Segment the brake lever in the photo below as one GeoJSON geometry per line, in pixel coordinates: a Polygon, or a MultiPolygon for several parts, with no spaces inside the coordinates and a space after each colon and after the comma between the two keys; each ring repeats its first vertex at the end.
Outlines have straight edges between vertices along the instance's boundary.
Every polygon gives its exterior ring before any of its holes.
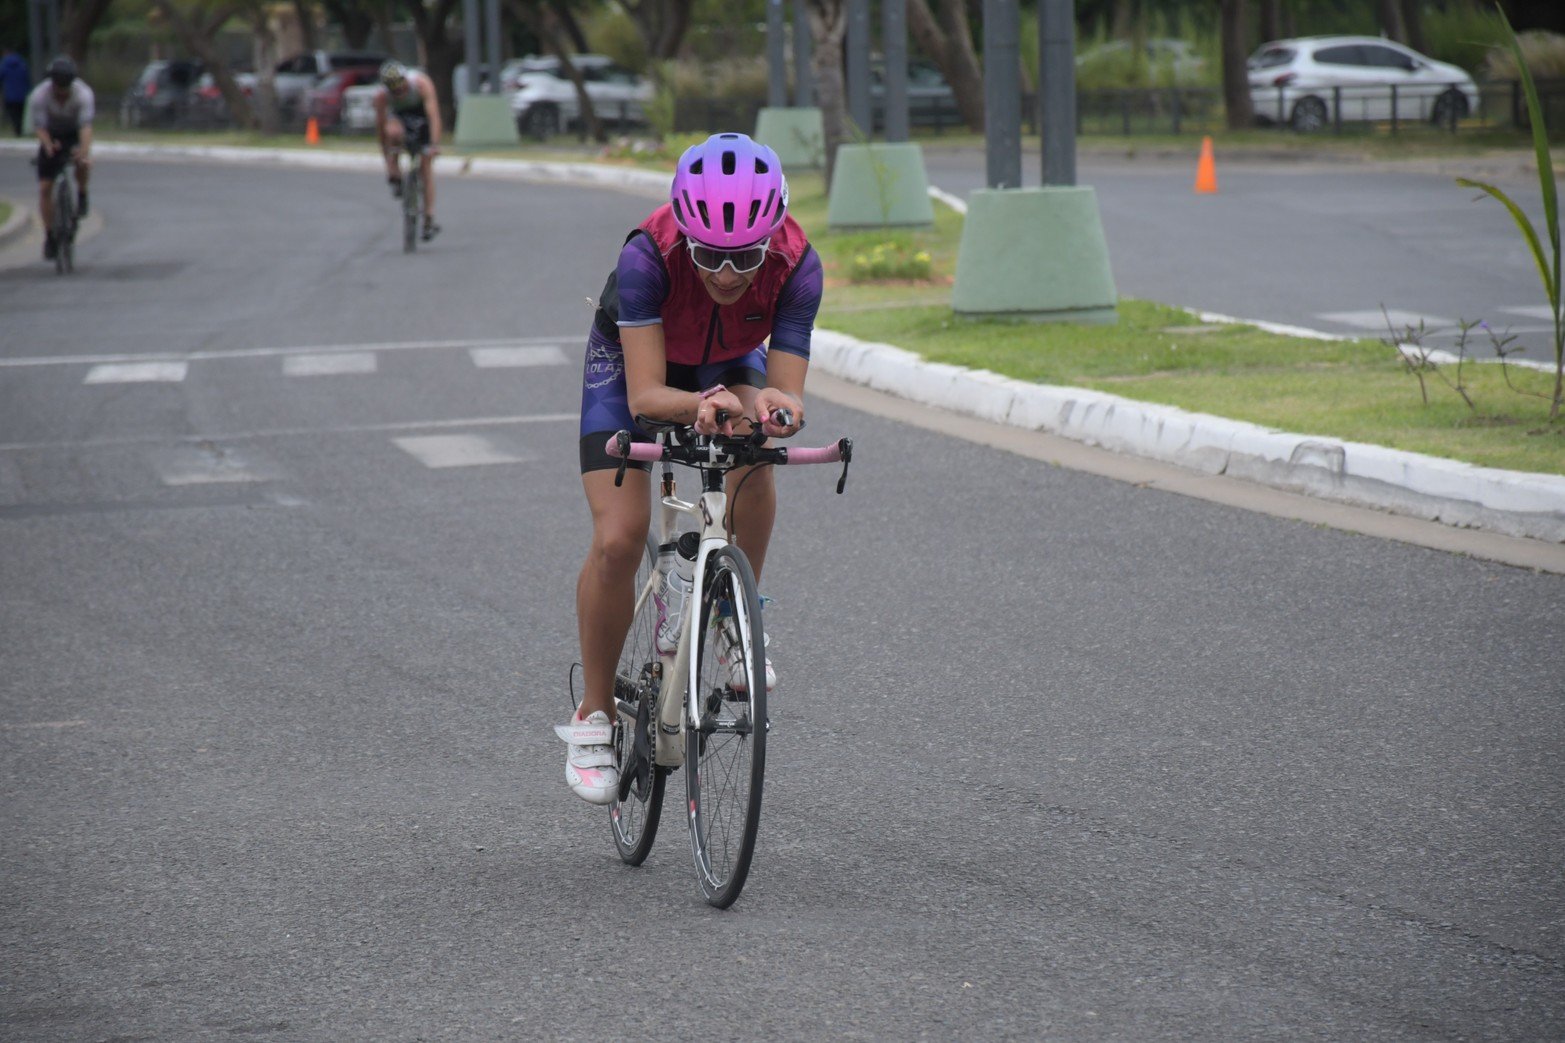
{"type": "Polygon", "coordinates": [[[842,471],[836,486],[836,491],[840,496],[844,491],[845,485],[852,454],[852,441],[848,438],[841,438],[838,443],[838,447],[841,454],[842,466],[842,471]]]}
{"type": "Polygon", "coordinates": [[[630,450],[631,438],[629,431],[621,430],[616,433],[616,447],[619,452],[619,457],[614,484],[616,488],[621,487],[628,465],[628,455],[630,450]]]}

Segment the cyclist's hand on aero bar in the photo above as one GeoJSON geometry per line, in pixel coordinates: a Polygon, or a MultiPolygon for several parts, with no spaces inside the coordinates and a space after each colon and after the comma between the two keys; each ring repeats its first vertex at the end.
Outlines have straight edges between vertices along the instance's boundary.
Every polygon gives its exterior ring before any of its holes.
{"type": "Polygon", "coordinates": [[[765,435],[772,437],[787,437],[793,435],[804,425],[804,408],[802,402],[793,395],[775,388],[763,388],[756,397],[757,418],[765,435]],[[786,411],[783,417],[777,417],[778,411],[786,411]],[[787,423],[777,422],[786,419],[787,423]]]}
{"type": "Polygon", "coordinates": [[[694,427],[697,433],[703,435],[721,434],[730,436],[734,434],[733,419],[740,417],[743,411],[742,403],[734,393],[725,389],[711,394],[701,399],[698,405],[694,427]],[[719,413],[726,414],[720,426],[716,421],[719,413]]]}

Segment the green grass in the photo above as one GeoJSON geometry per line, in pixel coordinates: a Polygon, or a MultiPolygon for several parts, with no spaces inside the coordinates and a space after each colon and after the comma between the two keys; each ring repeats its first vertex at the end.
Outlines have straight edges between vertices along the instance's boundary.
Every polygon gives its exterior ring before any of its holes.
{"type": "MultiPolygon", "coordinates": [[[[1552,390],[1552,374],[1509,367],[1510,378],[1530,395],[1509,389],[1498,365],[1465,365],[1460,376],[1476,406],[1472,409],[1436,375],[1426,375],[1429,403],[1392,348],[1375,340],[1323,341],[1275,335],[1244,325],[1205,325],[1184,310],[1144,301],[1122,300],[1115,326],[958,320],[948,308],[963,218],[939,204],[933,228],[919,231],[833,233],[827,228],[824,182],[818,172],[790,176],[792,210],[822,255],[828,286],[818,324],[869,340],[891,343],[936,361],[992,371],[1022,380],[1095,389],[1134,399],[1243,420],[1287,431],[1371,443],[1506,469],[1565,475],[1565,422],[1548,424],[1546,394],[1552,390]],[[920,282],[851,283],[847,273],[852,256],[888,240],[931,254],[933,277],[920,282]]],[[[233,133],[176,135],[114,132],[107,139],[201,143],[303,146],[302,138],[233,133]]],[[[485,150],[485,155],[564,160],[596,159],[603,150],[570,143],[564,146],[485,150]]],[[[618,160],[668,170],[667,158],[625,155],[618,160]]],[[[325,145],[373,149],[373,138],[332,138],[325,145]]],[[[1534,359],[1547,349],[1542,336],[1527,345],[1534,359]]],[[[1297,136],[1253,133],[1260,140],[1297,140],[1297,136]]],[[[1489,350],[1479,343],[1469,353],[1482,358],[1489,350]]],[[[1455,381],[1455,367],[1440,371],[1455,381]]]]}
{"type": "MultiPolygon", "coordinates": [[[[1435,375],[1425,375],[1431,402],[1423,406],[1419,385],[1390,346],[1375,340],[1327,341],[1280,336],[1245,325],[1204,324],[1183,309],[1143,301],[1121,300],[1117,325],[958,320],[948,308],[962,218],[938,206],[936,225],[928,231],[893,234],[933,256],[935,277],[926,283],[853,284],[846,279],[850,256],[894,233],[831,233],[825,224],[826,201],[818,175],[792,178],[794,214],[809,232],[826,266],[827,290],[818,324],[868,340],[894,344],[935,361],[996,372],[1022,380],[1095,389],[1133,399],[1243,420],[1287,431],[1364,442],[1513,470],[1565,474],[1565,423],[1548,424],[1546,399],[1553,375],[1509,366],[1510,379],[1532,395],[1511,391],[1497,365],[1464,365],[1461,377],[1477,408],[1471,409],[1435,375]]],[[[1469,348],[1470,357],[1490,352],[1485,343],[1469,348]]],[[[1455,367],[1440,371],[1456,380],[1455,367]]],[[[1540,338],[1532,353],[1546,349],[1540,338]]]]}
{"type": "Polygon", "coordinates": [[[0,226],[3,226],[10,217],[12,210],[11,204],[3,200],[0,200],[0,226]]]}

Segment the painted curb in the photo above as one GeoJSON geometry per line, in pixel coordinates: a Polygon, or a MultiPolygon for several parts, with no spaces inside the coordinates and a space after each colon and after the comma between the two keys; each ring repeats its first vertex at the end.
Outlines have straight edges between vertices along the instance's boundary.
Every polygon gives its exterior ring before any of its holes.
{"type": "Polygon", "coordinates": [[[1226,475],[1290,491],[1450,524],[1565,544],[1565,477],[1488,468],[1372,445],[1279,431],[1252,424],[1135,401],[1092,390],[1027,383],[988,372],[935,363],[891,345],[865,342],[835,331],[816,329],[811,361],[837,377],[894,395],[996,423],[1045,432],[1100,447],[1167,462],[1208,474],[1226,475]]]}

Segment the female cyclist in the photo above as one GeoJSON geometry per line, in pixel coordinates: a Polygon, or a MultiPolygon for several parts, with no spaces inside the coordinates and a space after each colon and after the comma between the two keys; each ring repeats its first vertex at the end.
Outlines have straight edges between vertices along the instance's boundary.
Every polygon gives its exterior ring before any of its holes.
{"type": "MultiPolygon", "coordinates": [[[[768,436],[789,436],[800,427],[811,334],[823,287],[822,265],[797,223],[787,214],[788,190],[776,152],[742,134],[718,134],[684,152],[676,168],[669,199],[629,234],[603,292],[587,344],[580,428],[580,470],[593,524],[592,544],[578,580],[577,609],[585,688],[584,700],[570,723],[556,730],[568,744],[566,778],[574,793],[593,803],[608,804],[617,795],[618,775],[612,751],[613,677],[633,610],[635,573],[644,554],[650,521],[650,466],[632,463],[620,488],[613,485],[618,459],[606,455],[605,444],[615,431],[626,430],[643,439],[632,418],[637,415],[694,425],[702,434],[733,433],[733,420],[717,425],[717,412],[762,423],[768,436]],[[793,416],[786,426],[770,422],[773,411],[786,408],[793,416]]],[[[777,505],[771,467],[760,467],[749,477],[737,470],[729,478],[733,517],[736,538],[760,578],[777,505]]],[[[770,661],[765,668],[768,689],[776,682],[770,661]]]]}

